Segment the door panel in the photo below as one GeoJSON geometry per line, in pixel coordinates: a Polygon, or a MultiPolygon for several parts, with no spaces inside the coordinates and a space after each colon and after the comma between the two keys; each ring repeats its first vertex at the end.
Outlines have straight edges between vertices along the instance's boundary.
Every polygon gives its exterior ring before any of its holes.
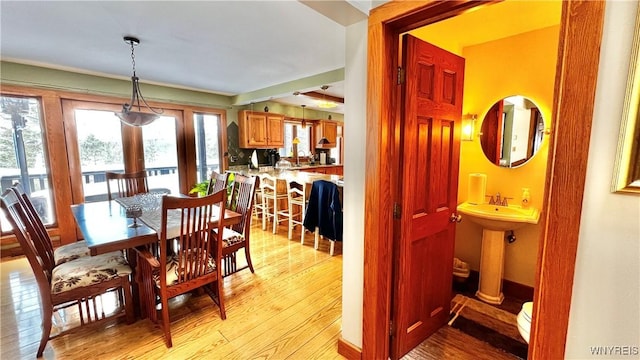
{"type": "Polygon", "coordinates": [[[393,359],[399,358],[425,339],[443,325],[448,320],[451,294],[455,224],[449,221],[457,206],[457,196],[462,99],[464,72],[464,59],[406,34],[403,38],[403,65],[406,81],[402,89],[401,150],[400,159],[402,178],[397,201],[400,205],[402,217],[399,221],[394,271],[395,290],[393,297],[392,323],[396,324],[395,336],[391,337],[391,354],[393,359]]]}

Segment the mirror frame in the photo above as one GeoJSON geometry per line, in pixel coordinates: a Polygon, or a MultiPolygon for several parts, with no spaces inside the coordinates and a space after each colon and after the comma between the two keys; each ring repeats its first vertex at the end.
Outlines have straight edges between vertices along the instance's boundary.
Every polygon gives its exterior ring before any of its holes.
{"type": "MultiPolygon", "coordinates": [[[[501,98],[492,104],[484,114],[479,126],[478,138],[480,143],[480,148],[486,160],[498,167],[506,169],[513,169],[521,167],[528,163],[542,150],[546,135],[548,135],[548,130],[549,120],[544,117],[538,104],[528,96],[519,93],[517,94],[509,95],[501,98]],[[483,136],[488,135],[484,133],[484,126],[491,111],[501,102],[513,97],[519,97],[523,99],[534,106],[542,122],[541,136],[537,150],[533,148],[533,153],[529,156],[518,161],[518,163],[514,165],[501,165],[495,162],[486,151],[492,151],[484,148],[483,136]]],[[[504,138],[505,134],[501,131],[497,131],[501,139],[501,144],[505,141],[504,138]]],[[[533,137],[537,135],[530,133],[528,139],[530,145],[533,137]]],[[[533,131],[537,133],[537,131],[534,127],[533,131]]]]}
{"type": "Polygon", "coordinates": [[[640,195],[640,119],[638,118],[640,115],[640,56],[639,52],[640,42],[640,8],[639,6],[636,17],[634,35],[632,46],[632,50],[623,109],[623,114],[615,161],[613,178],[611,191],[618,193],[630,193],[640,195]]]}

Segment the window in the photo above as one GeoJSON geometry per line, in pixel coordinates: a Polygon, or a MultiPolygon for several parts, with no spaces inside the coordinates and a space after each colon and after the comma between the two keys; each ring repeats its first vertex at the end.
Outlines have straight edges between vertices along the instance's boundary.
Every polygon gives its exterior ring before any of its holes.
{"type": "Polygon", "coordinates": [[[219,115],[204,114],[196,113],[194,116],[194,122],[196,149],[196,164],[197,182],[199,183],[208,179],[211,171],[221,172],[220,141],[220,135],[219,128],[221,119],[219,115]]]}
{"type": "Polygon", "coordinates": [[[311,151],[311,126],[306,126],[303,128],[301,124],[297,122],[285,122],[284,140],[285,146],[279,149],[280,156],[294,158],[296,154],[300,157],[306,157],[310,155],[311,151]],[[293,144],[293,140],[297,137],[300,142],[297,145],[293,144]]]}
{"type": "Polygon", "coordinates": [[[171,193],[176,194],[180,193],[179,186],[178,161],[176,137],[176,121],[174,117],[168,116],[162,116],[150,124],[142,127],[144,162],[148,177],[148,184],[150,190],[158,189],[167,190],[171,193]]]}
{"type": "Polygon", "coordinates": [[[123,149],[120,120],[111,111],[76,109],[74,113],[76,126],[78,148],[82,178],[83,193],[86,202],[105,200],[107,190],[104,175],[105,171],[124,171],[123,156],[123,149]]]}
{"type": "MultiPolygon", "coordinates": [[[[50,188],[49,166],[46,161],[44,134],[42,127],[42,115],[40,102],[38,98],[2,96],[0,100],[1,107],[0,120],[0,187],[3,192],[15,183],[20,183],[31,199],[40,217],[45,224],[53,224],[55,220],[55,215],[50,188]]],[[[0,228],[4,232],[12,229],[4,215],[0,213],[0,228]]]]}

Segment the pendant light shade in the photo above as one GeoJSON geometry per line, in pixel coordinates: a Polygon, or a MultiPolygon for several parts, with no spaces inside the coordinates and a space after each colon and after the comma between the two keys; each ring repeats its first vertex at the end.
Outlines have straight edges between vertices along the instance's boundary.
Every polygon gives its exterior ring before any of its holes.
{"type": "Polygon", "coordinates": [[[142,94],[139,85],[139,79],[136,75],[135,68],[135,61],[134,46],[139,45],[140,40],[134,37],[126,36],[124,39],[125,43],[129,44],[131,48],[131,55],[133,72],[131,77],[132,83],[132,95],[129,103],[123,104],[122,112],[114,114],[125,124],[132,126],[141,126],[149,124],[159,118],[159,115],[163,113],[163,109],[154,109],[147,103],[142,94]],[[142,111],[141,101],[148,111],[142,111]],[[133,106],[137,107],[137,110],[133,106]]]}

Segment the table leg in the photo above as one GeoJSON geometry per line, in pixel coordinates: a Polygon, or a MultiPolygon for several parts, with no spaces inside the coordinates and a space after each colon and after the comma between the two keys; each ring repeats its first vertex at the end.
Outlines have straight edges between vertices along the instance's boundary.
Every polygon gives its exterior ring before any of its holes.
{"type": "Polygon", "coordinates": [[[145,304],[141,296],[139,288],[140,272],[137,265],[137,255],[134,249],[131,248],[126,250],[127,261],[128,261],[132,270],[131,278],[132,296],[134,300],[134,312],[137,317],[141,318],[145,318],[146,310],[145,312],[143,308],[145,304]]]}

